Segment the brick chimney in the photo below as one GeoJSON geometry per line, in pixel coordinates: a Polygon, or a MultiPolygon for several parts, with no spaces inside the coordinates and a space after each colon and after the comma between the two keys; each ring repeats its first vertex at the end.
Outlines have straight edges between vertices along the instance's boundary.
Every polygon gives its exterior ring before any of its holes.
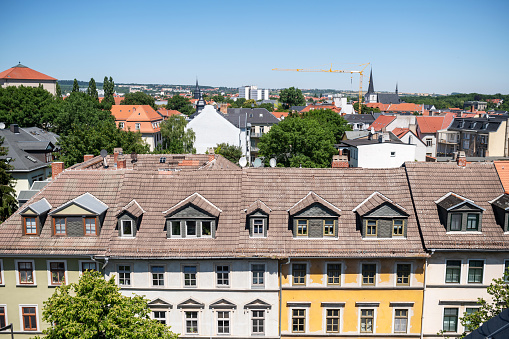
{"type": "Polygon", "coordinates": [[[114,152],[114,164],[117,165],[118,157],[119,153],[118,152],[114,152]]]}
{"type": "Polygon", "coordinates": [[[331,167],[334,168],[347,168],[349,167],[348,158],[346,155],[343,155],[343,152],[340,148],[339,153],[339,155],[334,155],[333,158],[331,167]]]}
{"type": "Polygon", "coordinates": [[[457,165],[461,167],[466,167],[467,164],[465,152],[463,151],[459,151],[457,155],[457,165]]]}
{"type": "Polygon", "coordinates": [[[215,158],[215,154],[209,154],[208,156],[208,160],[209,162],[214,160],[215,158]]]}
{"type": "Polygon", "coordinates": [[[124,169],[128,168],[126,166],[126,161],[125,157],[122,157],[122,158],[118,160],[117,165],[117,169],[124,169]]]}
{"type": "Polygon", "coordinates": [[[52,179],[54,180],[60,173],[64,171],[64,163],[62,162],[54,162],[51,164],[52,172],[52,179]]]}
{"type": "Polygon", "coordinates": [[[86,155],[84,155],[84,162],[85,162],[94,158],[96,156],[88,154],[86,155]]]}

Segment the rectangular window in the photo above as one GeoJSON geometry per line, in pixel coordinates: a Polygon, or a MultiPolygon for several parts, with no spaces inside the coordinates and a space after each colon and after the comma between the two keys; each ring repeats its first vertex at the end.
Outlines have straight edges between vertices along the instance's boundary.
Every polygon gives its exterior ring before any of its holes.
{"type": "Polygon", "coordinates": [[[306,264],[294,264],[292,265],[293,285],[305,285],[306,271],[306,264]]]}
{"type": "Polygon", "coordinates": [[[166,312],[164,311],[153,311],[153,318],[163,324],[166,324],[166,312]]]}
{"type": "Polygon", "coordinates": [[[65,266],[64,262],[50,262],[51,283],[53,285],[60,285],[65,282],[65,266]]]}
{"type": "Polygon", "coordinates": [[[171,235],[174,236],[181,236],[181,222],[179,221],[171,221],[171,235]]]}
{"type": "Polygon", "coordinates": [[[376,264],[362,264],[362,285],[375,285],[376,268],[376,264]]]}
{"type": "Polygon", "coordinates": [[[402,333],[406,333],[407,332],[408,314],[408,310],[404,309],[396,309],[395,311],[394,328],[394,332],[402,333]]]}
{"type": "Polygon", "coordinates": [[[217,333],[220,334],[229,334],[230,332],[230,312],[228,311],[218,311],[217,314],[217,333]]]}
{"type": "Polygon", "coordinates": [[[324,220],[323,225],[323,235],[326,236],[334,236],[334,224],[335,224],[334,220],[324,220]]]}
{"type": "Polygon", "coordinates": [[[24,218],[25,226],[25,234],[28,235],[36,235],[37,233],[36,218],[26,217],[24,218]]]}
{"type": "Polygon", "coordinates": [[[132,237],[133,235],[133,226],[132,220],[122,220],[121,223],[121,236],[132,237]]]}
{"type": "Polygon", "coordinates": [[[327,264],[327,284],[330,285],[340,285],[341,283],[341,264],[327,264]]]}
{"type": "Polygon", "coordinates": [[[96,219],[94,218],[85,218],[85,235],[97,235],[96,223],[96,219]]]}
{"type": "Polygon", "coordinates": [[[470,260],[469,263],[468,279],[468,283],[482,283],[483,279],[483,267],[484,263],[483,260],[470,260]]]}
{"type": "Polygon", "coordinates": [[[456,332],[457,330],[458,316],[458,308],[445,308],[444,310],[443,327],[443,331],[448,332],[456,332]]]}
{"type": "Polygon", "coordinates": [[[306,310],[304,309],[293,309],[292,312],[292,332],[297,333],[301,333],[305,332],[305,316],[306,310]]]}
{"type": "Polygon", "coordinates": [[[211,236],[211,221],[202,221],[201,224],[201,235],[205,237],[210,236],[211,236]]]}
{"type": "Polygon", "coordinates": [[[197,235],[196,226],[196,221],[186,221],[186,236],[190,236],[192,237],[197,235]]]}
{"type": "Polygon", "coordinates": [[[404,220],[398,219],[394,220],[393,221],[393,230],[392,235],[395,236],[403,236],[404,234],[404,220]]]}
{"type": "Polygon", "coordinates": [[[140,130],[140,128],[141,124],[139,123],[135,123],[135,128],[136,130],[140,130]]]}
{"type": "Polygon", "coordinates": [[[262,219],[254,219],[253,222],[253,228],[252,233],[254,237],[263,237],[264,235],[264,220],[262,219]]]}
{"type": "Polygon", "coordinates": [[[6,325],[6,316],[5,307],[0,307],[0,328],[5,327],[6,325]]]}
{"type": "Polygon", "coordinates": [[[297,221],[297,236],[307,236],[308,232],[308,220],[302,220],[302,219],[297,221]]]}
{"type": "Polygon", "coordinates": [[[455,213],[451,214],[450,230],[453,231],[461,231],[462,219],[462,214],[460,213],[455,213]]]}
{"type": "Polygon", "coordinates": [[[183,267],[184,273],[184,285],[187,287],[192,287],[197,285],[197,267],[195,266],[185,266],[183,267]]]}
{"type": "Polygon", "coordinates": [[[432,139],[427,139],[425,140],[426,144],[427,147],[431,147],[432,145],[432,139]]]}
{"type": "Polygon", "coordinates": [[[255,334],[263,334],[264,332],[264,312],[266,311],[260,310],[253,310],[252,313],[252,333],[255,334]]]}
{"type": "Polygon", "coordinates": [[[255,286],[259,287],[264,285],[264,281],[265,265],[263,264],[253,264],[251,265],[252,279],[252,285],[255,286]]]}
{"type": "Polygon", "coordinates": [[[124,122],[119,122],[119,128],[122,129],[124,128],[124,122]]]}
{"type": "Polygon", "coordinates": [[[66,235],[66,219],[64,218],[54,218],[54,234],[57,235],[66,235]]]}
{"type": "Polygon", "coordinates": [[[478,231],[479,221],[479,214],[476,214],[470,213],[468,214],[467,215],[467,228],[466,226],[467,231],[478,231]]]}
{"type": "Polygon", "coordinates": [[[36,308],[34,307],[22,307],[23,328],[24,331],[36,331],[37,329],[36,314],[36,308]]]}
{"type": "Polygon", "coordinates": [[[121,265],[118,267],[119,273],[119,285],[123,285],[126,286],[131,285],[131,269],[130,265],[121,265]]]}
{"type": "Polygon", "coordinates": [[[446,283],[460,283],[461,269],[461,261],[457,260],[448,260],[446,264],[446,283]]]}
{"type": "Polygon", "coordinates": [[[377,220],[367,220],[366,223],[366,236],[371,236],[375,237],[377,234],[377,220]]]}
{"type": "Polygon", "coordinates": [[[221,266],[216,266],[216,282],[218,286],[229,286],[229,275],[230,271],[228,265],[219,265],[221,266]]]}
{"type": "Polygon", "coordinates": [[[164,273],[165,271],[164,266],[151,266],[152,281],[152,285],[155,286],[164,286],[164,273]]]}
{"type": "Polygon", "coordinates": [[[194,311],[187,311],[185,312],[186,322],[186,333],[192,334],[193,333],[198,333],[198,312],[194,311]]]}
{"type": "Polygon", "coordinates": [[[361,311],[361,321],[360,332],[365,333],[373,333],[374,314],[374,310],[372,309],[364,309],[362,310],[361,311]]]}
{"type": "Polygon", "coordinates": [[[411,265],[409,264],[397,264],[397,285],[406,286],[408,286],[410,281],[410,275],[411,265]]]}
{"type": "Polygon", "coordinates": [[[327,309],[326,312],[326,332],[329,333],[338,333],[339,331],[340,315],[340,310],[338,309],[327,309]]]}
{"type": "Polygon", "coordinates": [[[82,266],[81,268],[82,272],[89,271],[97,271],[97,264],[94,262],[82,262],[82,266]]]}
{"type": "MultiPolygon", "coordinates": [[[[466,308],[465,315],[469,315],[478,311],[480,309],[478,308],[466,308]]],[[[465,324],[465,330],[467,331],[471,331],[474,330],[469,327],[470,323],[471,322],[466,321],[465,324]]]]}
{"type": "Polygon", "coordinates": [[[33,275],[33,269],[32,262],[18,262],[19,279],[19,283],[22,284],[34,284],[33,275]]]}

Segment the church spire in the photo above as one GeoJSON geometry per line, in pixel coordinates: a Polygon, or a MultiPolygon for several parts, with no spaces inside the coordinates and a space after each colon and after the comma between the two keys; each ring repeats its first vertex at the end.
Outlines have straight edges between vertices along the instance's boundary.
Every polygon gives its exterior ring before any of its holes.
{"type": "Polygon", "coordinates": [[[372,68],[370,72],[370,77],[368,90],[367,93],[374,93],[374,87],[373,83],[372,68]]]}
{"type": "Polygon", "coordinates": [[[396,87],[395,94],[398,95],[398,83],[396,83],[396,87]]]}
{"type": "Polygon", "coordinates": [[[196,77],[196,84],[194,92],[194,94],[193,98],[195,99],[199,99],[200,97],[201,91],[198,84],[198,80],[196,77]]]}

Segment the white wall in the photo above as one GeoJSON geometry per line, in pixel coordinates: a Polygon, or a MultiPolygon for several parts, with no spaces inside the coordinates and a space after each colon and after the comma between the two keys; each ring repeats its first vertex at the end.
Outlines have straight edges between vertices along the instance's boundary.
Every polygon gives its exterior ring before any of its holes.
{"type": "Polygon", "coordinates": [[[208,148],[214,147],[220,143],[227,143],[231,145],[241,146],[244,155],[245,154],[246,144],[245,132],[236,127],[227,120],[210,105],[206,105],[200,114],[199,114],[187,124],[186,129],[191,129],[195,132],[196,138],[194,145],[198,154],[204,154],[208,148]]]}
{"type": "Polygon", "coordinates": [[[402,166],[403,163],[407,161],[415,161],[415,145],[402,144],[385,142],[386,143],[377,143],[366,145],[358,146],[358,159],[353,159],[354,161],[350,163],[355,167],[372,168],[393,168],[402,166]],[[392,152],[395,152],[394,156],[391,155],[392,152]]]}
{"type": "Polygon", "coordinates": [[[409,132],[399,139],[404,143],[407,144],[411,144],[416,146],[415,152],[415,156],[414,160],[421,161],[425,161],[426,159],[427,146],[415,135],[409,132]]]}

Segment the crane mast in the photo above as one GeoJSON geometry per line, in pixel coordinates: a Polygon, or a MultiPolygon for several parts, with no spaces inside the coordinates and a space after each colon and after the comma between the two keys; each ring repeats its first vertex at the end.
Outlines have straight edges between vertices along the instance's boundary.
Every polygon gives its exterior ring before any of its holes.
{"type": "Polygon", "coordinates": [[[359,110],[359,114],[363,113],[362,112],[362,88],[364,71],[370,63],[365,63],[358,66],[365,66],[360,70],[338,70],[332,69],[332,63],[330,69],[318,69],[320,68],[312,69],[301,68],[293,69],[289,69],[275,68],[271,70],[275,71],[285,71],[308,72],[315,72],[338,73],[348,73],[352,74],[357,73],[359,74],[359,91],[358,96],[359,110]]]}

